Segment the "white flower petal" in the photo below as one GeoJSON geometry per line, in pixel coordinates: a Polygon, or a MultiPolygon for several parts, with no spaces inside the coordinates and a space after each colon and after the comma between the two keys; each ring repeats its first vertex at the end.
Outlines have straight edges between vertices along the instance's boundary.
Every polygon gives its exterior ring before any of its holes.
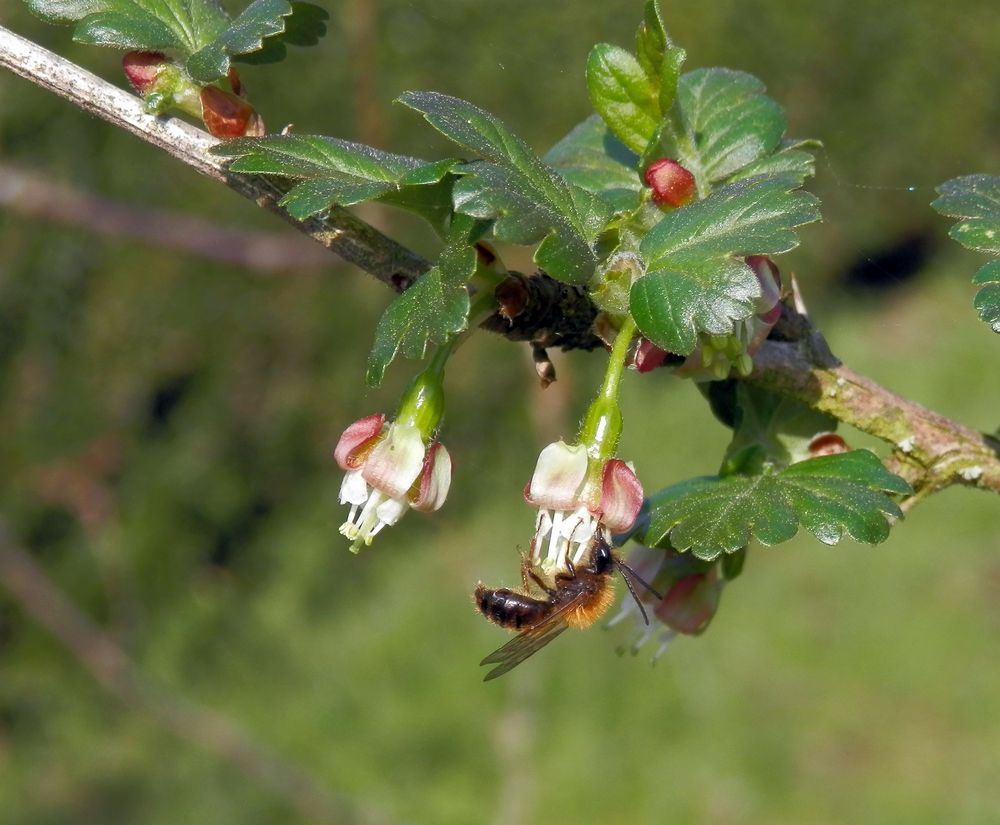
{"type": "Polygon", "coordinates": [[[360,505],[367,501],[369,494],[369,489],[360,471],[358,470],[346,473],[341,486],[340,491],[339,500],[341,504],[349,504],[353,506],[360,505]]]}
{"type": "Polygon", "coordinates": [[[408,502],[404,499],[388,498],[379,505],[376,510],[376,515],[380,523],[390,526],[394,525],[409,508],[408,502]]]}
{"type": "Polygon", "coordinates": [[[586,477],[588,466],[588,457],[584,445],[567,445],[562,440],[545,447],[539,456],[534,473],[526,491],[525,498],[534,506],[560,510],[573,510],[577,505],[577,494],[586,477]]]}

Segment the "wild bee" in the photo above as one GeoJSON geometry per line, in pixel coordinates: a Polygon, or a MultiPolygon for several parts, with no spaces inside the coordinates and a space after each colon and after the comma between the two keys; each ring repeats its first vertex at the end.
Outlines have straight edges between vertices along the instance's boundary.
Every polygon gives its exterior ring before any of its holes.
{"type": "Polygon", "coordinates": [[[582,629],[590,626],[609,608],[614,599],[614,581],[612,575],[618,569],[648,626],[648,617],[636,591],[637,585],[662,598],[614,553],[611,545],[599,533],[593,541],[586,564],[578,567],[566,558],[566,569],[555,574],[551,585],[541,578],[526,558],[522,564],[523,592],[503,588],[491,589],[480,583],[473,594],[478,609],[489,620],[505,628],[520,631],[519,635],[483,659],[480,665],[497,665],[485,675],[484,681],[492,680],[506,673],[542,648],[569,627],[582,629]],[[527,593],[533,583],[545,595],[537,599],[527,593]]]}

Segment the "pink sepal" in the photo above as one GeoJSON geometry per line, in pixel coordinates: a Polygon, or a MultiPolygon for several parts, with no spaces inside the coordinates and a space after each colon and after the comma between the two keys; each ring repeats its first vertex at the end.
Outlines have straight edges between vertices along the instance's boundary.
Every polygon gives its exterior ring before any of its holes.
{"type": "Polygon", "coordinates": [[[638,372],[643,373],[648,372],[660,366],[666,358],[668,353],[654,344],[647,338],[641,337],[635,349],[633,356],[632,363],[638,372]]]}
{"type": "Polygon", "coordinates": [[[385,414],[375,414],[354,422],[348,426],[341,436],[334,451],[334,457],[338,465],[345,470],[357,469],[362,463],[373,445],[367,443],[381,434],[385,419],[385,414]]]}
{"type": "Polygon", "coordinates": [[[545,447],[540,454],[531,480],[525,489],[524,496],[526,502],[535,507],[558,510],[574,510],[579,504],[579,491],[586,478],[588,463],[586,448],[581,445],[568,445],[561,440],[545,447]]]}
{"type": "Polygon", "coordinates": [[[423,466],[418,482],[410,492],[410,503],[413,509],[424,512],[436,511],[444,504],[450,487],[452,468],[452,463],[447,449],[439,442],[431,444],[425,455],[423,466]]]}
{"type": "Polygon", "coordinates": [[[720,589],[717,568],[713,567],[709,572],[685,576],[675,581],[663,599],[654,609],[655,615],[667,626],[679,633],[690,635],[697,635],[704,631],[717,611],[720,598],[720,589]]]}
{"type": "Polygon", "coordinates": [[[746,264],[752,269],[760,284],[762,293],[755,303],[757,314],[763,314],[768,312],[777,305],[780,299],[781,287],[780,270],[771,258],[765,255],[752,255],[745,258],[746,264]]]}
{"type": "Polygon", "coordinates": [[[641,508],[644,495],[642,485],[629,465],[620,459],[613,458],[607,461],[603,469],[602,486],[599,517],[602,524],[614,532],[621,532],[631,528],[641,508]]]}

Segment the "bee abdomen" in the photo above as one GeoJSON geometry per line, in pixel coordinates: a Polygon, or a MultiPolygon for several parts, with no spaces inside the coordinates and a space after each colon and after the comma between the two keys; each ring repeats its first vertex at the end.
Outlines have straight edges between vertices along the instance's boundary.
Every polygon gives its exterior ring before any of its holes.
{"type": "Polygon", "coordinates": [[[475,591],[474,599],[478,609],[488,619],[501,626],[515,630],[535,625],[543,619],[551,609],[550,601],[540,600],[505,588],[491,589],[479,584],[475,591]]]}

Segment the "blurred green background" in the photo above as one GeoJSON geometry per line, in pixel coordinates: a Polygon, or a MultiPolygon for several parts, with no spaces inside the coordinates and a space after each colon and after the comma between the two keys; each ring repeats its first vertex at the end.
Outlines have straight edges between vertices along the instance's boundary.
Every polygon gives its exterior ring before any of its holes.
{"type": "MultiPolygon", "coordinates": [[[[503,680],[484,685],[476,662],[505,638],[475,613],[468,597],[477,580],[512,584],[533,523],[520,495],[540,445],[573,432],[603,359],[579,353],[557,358],[561,381],[542,394],[526,353],[502,340],[477,335],[452,362],[445,436],[457,473],[448,506],[433,518],[412,514],[355,558],[338,535],[340,475],[329,455],[341,429],[360,416],[393,407],[413,365],[395,365],[381,390],[363,388],[364,353],[389,294],[366,275],[338,263],[266,273],[128,237],[111,238],[33,213],[27,195],[6,201],[0,222],[0,515],[52,581],[128,653],[157,692],[125,703],[101,685],[0,586],[0,821],[13,823],[296,823],[310,821],[300,770],[331,795],[329,820],[340,823],[987,823],[1000,821],[1000,502],[981,493],[953,489],[920,505],[881,547],[825,547],[807,538],[751,554],[744,576],[725,592],[719,614],[703,638],[680,640],[651,668],[652,644],[634,658],[613,653],[631,635],[619,628],[570,634],[503,680]],[[268,752],[270,784],[223,750],[233,728],[268,752]],[[201,713],[226,717],[218,730],[201,713]]],[[[797,272],[816,319],[843,360],[897,391],[984,431],[1000,425],[999,340],[974,318],[970,277],[981,261],[946,240],[947,223],[928,209],[935,185],[957,174],[1000,171],[1000,20],[994,0],[792,2],[675,0],[663,4],[675,39],[689,51],[689,67],[723,65],[755,72],[788,111],[791,134],[825,141],[813,190],[823,197],[825,224],[803,231],[804,246],[780,263],[797,272]]],[[[588,113],[582,65],[595,40],[630,45],[641,2],[352,0],[331,6],[331,33],[318,49],[295,51],[284,65],[244,71],[252,97],[273,129],[287,124],[430,157],[447,151],[435,134],[390,100],[408,88],[440,89],[492,109],[542,152],[588,113]]],[[[206,226],[263,233],[274,249],[304,249],[278,221],[150,148],[20,79],[0,74],[0,182],[16,170],[136,209],[160,208],[202,217],[206,226]]],[[[656,373],[626,382],[624,447],[650,489],[715,469],[727,437],[690,385],[656,373]]],[[[3,23],[121,84],[118,56],[72,45],[69,30],[49,27],[6,0],[3,23]]],[[[367,212],[369,218],[428,253],[431,241],[404,217],[367,212]]]]}

